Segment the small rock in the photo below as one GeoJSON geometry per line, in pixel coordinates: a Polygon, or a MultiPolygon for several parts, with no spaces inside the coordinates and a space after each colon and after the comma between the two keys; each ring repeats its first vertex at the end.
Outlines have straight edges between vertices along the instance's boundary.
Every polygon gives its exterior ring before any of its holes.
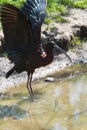
{"type": "Polygon", "coordinates": [[[82,60],[80,60],[79,63],[82,64],[85,62],[82,60]]]}
{"type": "Polygon", "coordinates": [[[45,80],[45,82],[54,82],[55,80],[55,78],[51,77],[47,77],[45,80]]]}

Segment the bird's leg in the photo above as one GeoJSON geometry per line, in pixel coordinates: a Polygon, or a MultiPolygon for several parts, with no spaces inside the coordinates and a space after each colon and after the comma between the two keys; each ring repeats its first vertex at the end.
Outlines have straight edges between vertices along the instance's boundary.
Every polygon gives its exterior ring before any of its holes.
{"type": "Polygon", "coordinates": [[[29,77],[30,81],[29,84],[31,93],[33,96],[33,92],[31,84],[32,82],[32,72],[30,75],[30,79],[29,77]]]}
{"type": "Polygon", "coordinates": [[[33,101],[33,91],[31,86],[32,78],[32,74],[28,74],[27,87],[29,93],[31,97],[32,103],[33,101]]]}
{"type": "Polygon", "coordinates": [[[27,89],[30,95],[29,83],[29,80],[30,74],[28,74],[27,85],[27,89]]]}

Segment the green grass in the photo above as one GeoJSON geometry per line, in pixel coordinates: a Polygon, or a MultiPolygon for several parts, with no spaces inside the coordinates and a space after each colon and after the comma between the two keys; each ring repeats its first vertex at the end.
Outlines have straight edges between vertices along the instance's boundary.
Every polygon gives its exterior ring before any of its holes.
{"type": "Polygon", "coordinates": [[[46,18],[44,23],[48,25],[51,23],[52,23],[52,19],[48,17],[46,18]]]}
{"type": "Polygon", "coordinates": [[[0,0],[0,3],[9,3],[15,5],[15,6],[20,8],[24,1],[25,0],[0,0]]]}
{"type": "Polygon", "coordinates": [[[1,26],[1,22],[0,25],[0,30],[2,27],[1,26]]]}
{"type": "Polygon", "coordinates": [[[86,39],[85,37],[82,41],[80,38],[81,37],[75,36],[71,42],[72,47],[73,46],[76,46],[81,47],[86,40],[86,39]]]}
{"type": "MultiPolygon", "coordinates": [[[[80,8],[87,8],[87,0],[48,0],[47,3],[47,12],[57,12],[55,11],[59,12],[64,13],[66,12],[66,6],[80,8]]],[[[0,0],[0,3],[10,3],[18,7],[22,7],[21,6],[25,0],[0,0]]]]}
{"type": "Polygon", "coordinates": [[[65,18],[61,16],[57,15],[58,16],[54,16],[53,18],[55,22],[59,22],[64,23],[69,21],[65,18]]]}
{"type": "Polygon", "coordinates": [[[62,23],[67,23],[69,21],[65,18],[63,18],[65,17],[60,15],[60,14],[53,13],[53,14],[47,16],[44,23],[48,25],[51,24],[54,20],[54,22],[59,23],[59,22],[62,23]]]}
{"type": "Polygon", "coordinates": [[[47,12],[58,12],[65,13],[66,11],[66,7],[70,7],[81,8],[87,8],[87,0],[48,0],[47,12]]]}
{"type": "Polygon", "coordinates": [[[79,8],[87,8],[87,0],[78,0],[74,2],[73,5],[74,7],[79,8]]]}

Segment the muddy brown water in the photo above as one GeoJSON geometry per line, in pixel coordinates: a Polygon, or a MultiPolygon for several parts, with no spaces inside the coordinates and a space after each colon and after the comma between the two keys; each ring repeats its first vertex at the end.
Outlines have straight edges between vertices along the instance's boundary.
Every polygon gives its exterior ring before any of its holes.
{"type": "Polygon", "coordinates": [[[59,81],[57,77],[57,73],[52,76],[55,78],[55,82],[45,82],[44,79],[37,80],[33,82],[34,98],[34,102],[32,103],[27,91],[25,87],[25,83],[22,84],[18,86],[11,88],[5,92],[4,93],[0,93],[0,130],[87,130],[87,74],[80,74],[77,76],[72,77],[74,78],[69,78],[62,80],[59,81]]]}

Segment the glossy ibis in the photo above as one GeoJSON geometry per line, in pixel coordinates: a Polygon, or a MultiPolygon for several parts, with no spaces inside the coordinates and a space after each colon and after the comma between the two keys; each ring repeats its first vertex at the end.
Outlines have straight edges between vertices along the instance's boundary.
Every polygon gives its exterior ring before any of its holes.
{"type": "Polygon", "coordinates": [[[71,60],[69,56],[67,55],[65,51],[58,46],[52,41],[51,41],[48,43],[43,45],[41,42],[41,27],[46,15],[46,0],[27,0],[24,4],[21,9],[19,9],[10,4],[2,4],[1,13],[1,19],[3,30],[5,41],[5,48],[8,55],[8,57],[13,64],[14,62],[14,67],[10,70],[7,72],[6,77],[7,78],[13,73],[15,72],[20,73],[24,71],[26,71],[28,75],[27,84],[27,88],[29,93],[33,101],[33,91],[31,86],[32,76],[36,68],[38,68],[42,66],[45,66],[51,63],[53,59],[53,48],[55,48],[63,53],[71,60]]]}

